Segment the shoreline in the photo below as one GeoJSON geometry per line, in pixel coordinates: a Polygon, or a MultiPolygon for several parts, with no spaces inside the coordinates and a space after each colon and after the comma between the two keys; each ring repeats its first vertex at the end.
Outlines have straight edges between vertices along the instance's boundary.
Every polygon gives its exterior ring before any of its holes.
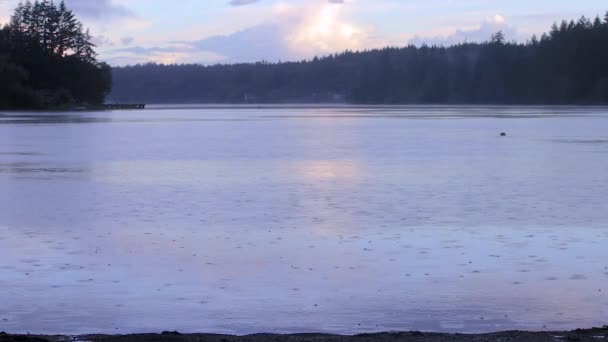
{"type": "Polygon", "coordinates": [[[57,106],[45,108],[0,108],[0,113],[40,113],[102,111],[138,109],[188,109],[192,108],[201,109],[283,109],[371,109],[386,108],[390,109],[407,108],[536,108],[598,108],[603,109],[608,108],[608,103],[583,103],[579,104],[571,103],[562,104],[554,103],[471,103],[346,103],[320,102],[316,103],[296,102],[241,103],[219,102],[190,102],[168,103],[145,102],[147,103],[117,104],[106,103],[99,105],[83,105],[57,106]]]}
{"type": "Polygon", "coordinates": [[[101,335],[80,335],[76,336],[58,335],[13,335],[0,331],[0,342],[16,342],[20,341],[45,342],[83,341],[92,342],[129,342],[152,341],[190,342],[194,341],[217,342],[261,342],[265,341],[288,342],[337,342],[352,341],[356,342],[415,341],[427,342],[452,341],[456,342],[465,341],[491,342],[506,341],[528,341],[532,342],[551,341],[608,341],[608,324],[606,326],[588,329],[578,329],[571,331],[547,331],[543,332],[509,331],[479,334],[455,334],[424,332],[390,332],[361,334],[352,336],[314,333],[281,335],[282,334],[266,334],[262,333],[242,336],[214,334],[181,334],[175,331],[168,331],[158,334],[101,335]]]}

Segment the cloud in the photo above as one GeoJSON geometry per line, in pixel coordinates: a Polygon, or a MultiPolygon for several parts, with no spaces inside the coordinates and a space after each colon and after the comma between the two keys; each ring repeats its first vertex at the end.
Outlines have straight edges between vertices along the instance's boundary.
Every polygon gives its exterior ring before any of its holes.
{"type": "Polygon", "coordinates": [[[134,15],[132,11],[121,5],[116,4],[111,0],[66,0],[67,6],[77,14],[84,18],[95,19],[120,18],[129,17],[133,17],[134,15]]]}
{"type": "Polygon", "coordinates": [[[134,38],[129,36],[125,36],[127,37],[122,37],[120,40],[123,45],[129,45],[133,43],[134,42],[134,38]]]}
{"type": "Polygon", "coordinates": [[[129,55],[135,57],[138,62],[168,62],[183,63],[188,62],[211,63],[221,62],[226,63],[268,61],[275,62],[285,58],[288,53],[281,28],[271,24],[263,24],[227,35],[218,35],[195,41],[174,41],[165,46],[146,47],[134,46],[111,50],[112,55],[129,55]],[[196,60],[197,56],[204,59],[196,60]]]}
{"type": "Polygon", "coordinates": [[[197,50],[188,45],[180,44],[170,44],[170,45],[159,47],[145,47],[137,46],[115,49],[111,50],[111,56],[105,60],[112,65],[121,65],[152,62],[168,64],[175,63],[199,63],[202,61],[209,63],[221,62],[225,57],[219,54],[211,52],[197,50]]]}
{"type": "Polygon", "coordinates": [[[239,6],[251,4],[261,1],[259,0],[231,0],[229,3],[229,5],[234,6],[239,6]]]}
{"type": "Polygon", "coordinates": [[[213,52],[225,56],[225,62],[252,62],[264,60],[269,61],[277,61],[289,54],[284,36],[285,34],[284,28],[275,24],[262,24],[229,35],[221,36],[214,36],[193,42],[184,42],[196,50],[213,52]]]}
{"type": "Polygon", "coordinates": [[[107,37],[103,35],[99,35],[97,36],[93,36],[92,39],[93,44],[94,44],[98,47],[107,46],[112,47],[110,46],[114,46],[114,43],[107,37]]]}
{"type": "Polygon", "coordinates": [[[482,42],[490,40],[492,34],[501,31],[505,34],[507,40],[520,40],[521,36],[517,29],[507,24],[505,17],[497,14],[483,21],[478,27],[469,29],[458,29],[450,33],[444,35],[416,36],[408,41],[410,44],[419,45],[425,44],[430,45],[442,45],[447,46],[467,42],[482,42]]]}
{"type": "MultiPolygon", "coordinates": [[[[234,6],[240,6],[247,5],[255,3],[260,2],[260,0],[231,0],[230,2],[229,0],[229,5],[234,6]]],[[[335,4],[341,4],[345,3],[345,0],[326,0],[330,3],[335,4]]]]}
{"type": "Polygon", "coordinates": [[[109,51],[113,53],[128,53],[134,56],[152,61],[158,61],[161,54],[164,60],[169,53],[178,62],[191,61],[205,63],[232,63],[265,61],[274,62],[282,60],[298,60],[346,50],[356,50],[369,47],[369,35],[367,30],[348,21],[343,12],[345,7],[326,0],[314,0],[302,5],[291,5],[284,2],[274,6],[272,19],[260,24],[226,35],[217,35],[193,41],[174,41],[165,46],[155,47],[131,47],[109,51]],[[211,59],[193,60],[197,56],[211,59]]]}
{"type": "Polygon", "coordinates": [[[278,8],[277,11],[282,19],[282,24],[287,30],[287,39],[290,51],[296,56],[305,56],[320,55],[346,50],[358,50],[368,45],[370,36],[368,30],[346,19],[344,13],[345,7],[337,5],[343,1],[329,1],[330,3],[318,4],[300,8],[278,8]]]}

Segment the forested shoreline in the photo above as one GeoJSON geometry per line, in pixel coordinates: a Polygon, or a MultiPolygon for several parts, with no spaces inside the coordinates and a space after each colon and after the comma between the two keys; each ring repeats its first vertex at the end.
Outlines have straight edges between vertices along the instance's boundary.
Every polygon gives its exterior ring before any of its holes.
{"type": "Polygon", "coordinates": [[[97,61],[90,33],[84,29],[82,24],[62,1],[57,5],[50,0],[20,3],[11,17],[11,21],[0,29],[0,95],[0,108],[9,109],[37,109],[62,108],[103,103],[107,94],[111,88],[111,68],[107,64],[97,61]]]}
{"type": "Polygon", "coordinates": [[[110,101],[160,103],[344,103],[367,104],[486,104],[608,104],[608,12],[603,20],[599,16],[592,20],[583,17],[576,21],[562,21],[540,37],[533,37],[526,43],[507,42],[502,32],[495,33],[486,43],[464,43],[448,47],[438,46],[411,46],[356,52],[346,52],[300,62],[238,64],[205,66],[194,64],[175,65],[147,64],[113,68],[113,90],[109,97],[110,101]]]}
{"type": "Polygon", "coordinates": [[[63,2],[56,5],[48,0],[20,3],[8,24],[0,28],[0,108],[19,108],[28,109],[61,108],[101,104],[105,101],[127,103],[310,103],[399,104],[608,104],[608,11],[604,18],[597,17],[593,20],[583,17],[575,21],[562,21],[540,37],[532,37],[525,43],[509,42],[500,31],[483,43],[464,43],[452,46],[405,46],[354,52],[349,51],[304,61],[277,63],[266,62],[216,65],[185,64],[179,65],[147,64],[111,68],[105,63],[98,61],[90,35],[63,2]]]}

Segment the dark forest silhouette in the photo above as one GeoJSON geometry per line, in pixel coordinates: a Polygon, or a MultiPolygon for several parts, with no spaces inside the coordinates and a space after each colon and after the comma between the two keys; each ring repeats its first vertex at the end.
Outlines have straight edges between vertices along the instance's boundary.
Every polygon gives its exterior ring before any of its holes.
{"type": "Polygon", "coordinates": [[[539,38],[533,37],[526,43],[507,42],[502,32],[495,33],[486,43],[467,43],[450,46],[411,46],[355,52],[350,51],[299,62],[273,63],[263,62],[206,66],[194,64],[176,65],[148,64],[114,68],[97,61],[90,35],[62,1],[58,6],[48,0],[20,3],[11,19],[0,31],[0,108],[50,108],[102,103],[113,85],[109,99],[114,102],[181,103],[316,103],[338,102],[372,104],[444,103],[551,104],[608,104],[608,12],[603,20],[597,17],[593,20],[583,17],[576,21],[563,21],[539,38]]]}
{"type": "Polygon", "coordinates": [[[608,12],[603,20],[598,17],[592,20],[583,17],[577,21],[564,21],[539,38],[533,37],[526,43],[507,42],[501,31],[497,33],[486,43],[466,43],[448,47],[434,46],[391,48],[358,52],[345,52],[307,61],[280,63],[265,63],[203,66],[193,64],[177,65],[148,64],[114,68],[114,89],[110,98],[116,101],[130,101],[155,103],[232,103],[339,102],[381,104],[434,103],[573,104],[608,103],[608,12]]]}
{"type": "Polygon", "coordinates": [[[16,9],[9,23],[0,29],[0,104],[0,108],[15,108],[38,109],[102,103],[111,88],[111,69],[107,64],[98,62],[96,56],[90,34],[67,7],[63,1],[59,5],[47,0],[40,1],[20,3],[16,9]]]}

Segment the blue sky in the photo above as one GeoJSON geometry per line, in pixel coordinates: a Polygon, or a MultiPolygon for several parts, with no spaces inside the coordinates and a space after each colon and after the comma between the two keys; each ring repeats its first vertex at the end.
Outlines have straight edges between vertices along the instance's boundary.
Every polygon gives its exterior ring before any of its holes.
{"type": "MultiPolygon", "coordinates": [[[[493,31],[505,30],[508,39],[522,41],[534,34],[546,31],[554,21],[602,14],[608,10],[608,2],[602,0],[256,0],[66,0],[94,35],[101,59],[115,65],[149,62],[178,63],[192,62],[203,63],[222,63],[303,59],[348,49],[357,50],[391,45],[400,46],[410,43],[448,44],[464,41],[484,41],[493,31]]],[[[18,0],[0,0],[0,22],[6,22],[18,0]]]]}

